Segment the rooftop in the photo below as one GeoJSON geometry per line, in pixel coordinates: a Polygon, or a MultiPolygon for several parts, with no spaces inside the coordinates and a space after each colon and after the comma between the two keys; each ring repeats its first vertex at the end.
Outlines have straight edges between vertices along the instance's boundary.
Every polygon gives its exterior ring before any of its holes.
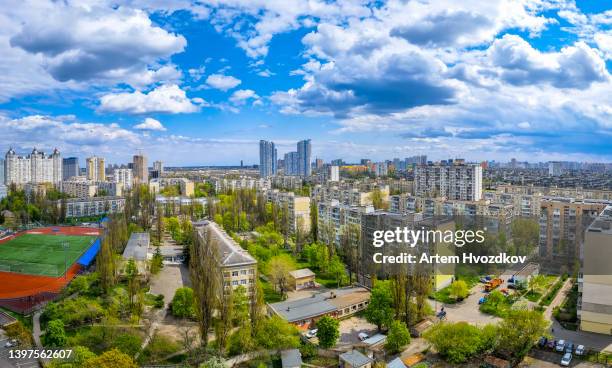
{"type": "Polygon", "coordinates": [[[193,224],[195,228],[198,228],[198,233],[202,235],[201,230],[208,228],[212,237],[214,237],[214,243],[218,250],[220,258],[219,263],[223,266],[235,266],[257,264],[256,260],[232,238],[213,221],[205,220],[193,224]]]}
{"type": "Polygon", "coordinates": [[[316,293],[309,297],[270,304],[269,307],[276,313],[285,319],[290,322],[294,322],[319,316],[335,311],[346,306],[354,304],[354,300],[367,300],[370,294],[368,290],[362,287],[347,287],[324,292],[316,293]]]}
{"type": "Polygon", "coordinates": [[[608,205],[601,213],[593,222],[588,229],[589,232],[602,232],[608,234],[612,234],[612,205],[608,205]]]}
{"type": "Polygon", "coordinates": [[[147,253],[150,241],[149,234],[148,232],[138,233],[134,232],[131,235],[129,240],[123,253],[123,258],[127,260],[132,259],[136,261],[143,261],[147,260],[147,253]]]}
{"type": "Polygon", "coordinates": [[[300,269],[289,272],[289,273],[292,277],[296,279],[315,276],[315,273],[311,271],[311,270],[307,268],[302,268],[304,269],[300,269]]]}
{"type": "Polygon", "coordinates": [[[340,360],[345,361],[353,367],[360,367],[373,362],[373,360],[360,352],[356,350],[351,350],[351,351],[344,353],[339,356],[340,360]]]}

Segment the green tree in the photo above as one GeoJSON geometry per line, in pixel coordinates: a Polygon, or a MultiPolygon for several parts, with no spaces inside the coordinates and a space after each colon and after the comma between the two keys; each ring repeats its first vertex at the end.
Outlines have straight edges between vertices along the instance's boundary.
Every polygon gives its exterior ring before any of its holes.
{"type": "Polygon", "coordinates": [[[56,319],[49,322],[46,329],[45,334],[45,341],[46,345],[53,347],[61,347],[65,345],[67,341],[67,338],[64,327],[64,323],[61,319],[56,319]]]}
{"type": "Polygon", "coordinates": [[[83,365],[83,368],[138,368],[138,366],[130,356],[122,352],[117,349],[113,349],[103,353],[99,356],[88,359],[83,365]]]}
{"type": "Polygon", "coordinates": [[[188,287],[182,287],[177,289],[171,303],[171,309],[172,313],[175,317],[182,318],[190,318],[194,316],[195,312],[194,308],[195,304],[194,294],[192,289],[188,287]]]}
{"type": "Polygon", "coordinates": [[[151,265],[150,268],[151,274],[156,274],[160,272],[160,271],[163,267],[163,257],[159,246],[157,246],[154,254],[151,261],[151,265]]]}
{"type": "Polygon", "coordinates": [[[393,299],[390,286],[389,281],[379,281],[381,280],[375,282],[374,287],[372,288],[370,301],[365,311],[365,316],[368,322],[375,324],[380,332],[383,326],[389,326],[394,316],[393,299]]]}
{"type": "Polygon", "coordinates": [[[268,266],[270,279],[277,289],[281,294],[281,297],[284,297],[289,287],[289,272],[294,269],[294,263],[291,258],[291,257],[287,255],[281,256],[276,256],[271,259],[268,266]]]}
{"type": "Polygon", "coordinates": [[[391,353],[397,353],[401,351],[403,347],[410,343],[410,334],[408,329],[404,323],[400,321],[394,320],[390,325],[385,346],[386,349],[391,353]]]}
{"type": "Polygon", "coordinates": [[[265,349],[278,349],[297,348],[300,344],[299,332],[296,327],[278,316],[271,316],[273,317],[261,319],[257,324],[255,335],[255,340],[256,346],[265,349]]]}
{"type": "Polygon", "coordinates": [[[442,357],[450,363],[455,364],[465,363],[467,360],[483,351],[485,346],[482,333],[480,329],[465,322],[452,323],[442,322],[435,325],[424,334],[425,339],[431,343],[442,357]]]}
{"type": "Polygon", "coordinates": [[[343,263],[338,255],[335,255],[331,258],[328,269],[328,272],[336,281],[339,288],[344,282],[347,276],[346,267],[344,263],[343,263]]]}
{"type": "Polygon", "coordinates": [[[499,325],[499,338],[498,351],[512,358],[516,361],[520,361],[537,341],[545,332],[549,325],[542,313],[534,310],[511,310],[499,325]]]}
{"type": "Polygon", "coordinates": [[[124,353],[132,357],[133,357],[140,352],[142,343],[142,338],[135,334],[128,333],[124,333],[117,336],[113,341],[111,347],[115,348],[124,353]]]}
{"type": "Polygon", "coordinates": [[[450,296],[455,299],[463,299],[469,295],[469,290],[467,285],[465,281],[461,280],[455,280],[450,286],[450,296]]]}
{"type": "Polygon", "coordinates": [[[335,346],[336,343],[339,337],[339,321],[336,319],[329,316],[325,316],[316,322],[317,328],[317,336],[319,340],[319,346],[326,349],[335,346]]]}

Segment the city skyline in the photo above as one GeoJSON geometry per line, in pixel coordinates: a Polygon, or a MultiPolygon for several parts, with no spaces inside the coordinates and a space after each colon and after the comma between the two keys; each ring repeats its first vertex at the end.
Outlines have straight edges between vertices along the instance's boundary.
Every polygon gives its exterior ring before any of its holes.
{"type": "Polygon", "coordinates": [[[133,2],[98,3],[87,7],[69,3],[36,2],[25,6],[5,6],[0,12],[0,87],[0,147],[26,153],[34,147],[50,153],[54,148],[81,159],[97,154],[118,163],[143,148],[151,160],[163,160],[169,166],[257,164],[259,139],[274,141],[280,158],[305,137],[312,139],[312,156],[329,161],[340,156],[353,163],[366,156],[374,161],[425,154],[435,160],[457,156],[468,160],[571,161],[611,162],[611,122],[612,56],[611,10],[602,2],[544,1],[513,2],[501,0],[483,3],[392,1],[371,4],[313,1],[296,7],[277,2],[226,1],[182,5],[137,7],[133,2]]]}

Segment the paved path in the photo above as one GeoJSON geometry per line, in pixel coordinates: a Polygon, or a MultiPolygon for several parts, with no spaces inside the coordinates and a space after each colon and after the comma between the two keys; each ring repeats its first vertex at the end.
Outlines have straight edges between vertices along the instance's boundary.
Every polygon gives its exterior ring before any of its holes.
{"type": "Polygon", "coordinates": [[[40,337],[42,333],[40,326],[40,317],[42,313],[42,310],[37,310],[33,316],[33,331],[32,333],[35,344],[35,345],[38,349],[42,349],[42,345],[40,337]]]}

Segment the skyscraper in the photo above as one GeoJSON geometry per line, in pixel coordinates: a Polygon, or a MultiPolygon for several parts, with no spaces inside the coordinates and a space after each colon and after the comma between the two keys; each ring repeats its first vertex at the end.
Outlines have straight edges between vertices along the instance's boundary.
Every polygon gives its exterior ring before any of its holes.
{"type": "Polygon", "coordinates": [[[0,159],[0,186],[4,185],[5,183],[5,163],[4,159],[0,159]]]}
{"type": "Polygon", "coordinates": [[[35,148],[29,156],[18,156],[12,148],[5,154],[5,181],[7,185],[11,184],[22,185],[28,183],[40,184],[41,183],[48,183],[59,184],[62,179],[62,161],[60,153],[56,148],[51,155],[45,155],[43,151],[39,151],[35,148]]]}
{"type": "Polygon", "coordinates": [[[297,142],[298,165],[297,167],[298,171],[298,175],[303,176],[310,176],[312,171],[311,166],[311,139],[308,139],[297,142]]]}
{"type": "Polygon", "coordinates": [[[105,159],[101,157],[93,156],[86,159],[86,171],[87,179],[93,181],[105,181],[106,177],[105,172],[105,159]]]}
{"type": "Polygon", "coordinates": [[[134,180],[136,183],[140,183],[144,184],[148,183],[148,174],[147,157],[142,154],[138,154],[133,156],[133,166],[134,180]]]}
{"type": "Polygon", "coordinates": [[[163,166],[163,162],[161,161],[154,161],[153,166],[153,170],[158,172],[159,177],[161,177],[163,174],[164,167],[163,166]]]}
{"type": "Polygon", "coordinates": [[[80,168],[79,169],[78,158],[76,157],[71,157],[67,158],[63,158],[63,169],[62,178],[64,181],[72,177],[79,176],[80,168]]]}
{"type": "Polygon", "coordinates": [[[287,175],[299,175],[298,168],[298,153],[296,152],[289,152],[284,155],[284,174],[287,175]]]}
{"type": "Polygon", "coordinates": [[[267,177],[271,176],[276,175],[277,171],[277,151],[275,147],[275,144],[271,141],[260,140],[259,153],[260,158],[260,162],[259,167],[260,177],[267,177]]]}

